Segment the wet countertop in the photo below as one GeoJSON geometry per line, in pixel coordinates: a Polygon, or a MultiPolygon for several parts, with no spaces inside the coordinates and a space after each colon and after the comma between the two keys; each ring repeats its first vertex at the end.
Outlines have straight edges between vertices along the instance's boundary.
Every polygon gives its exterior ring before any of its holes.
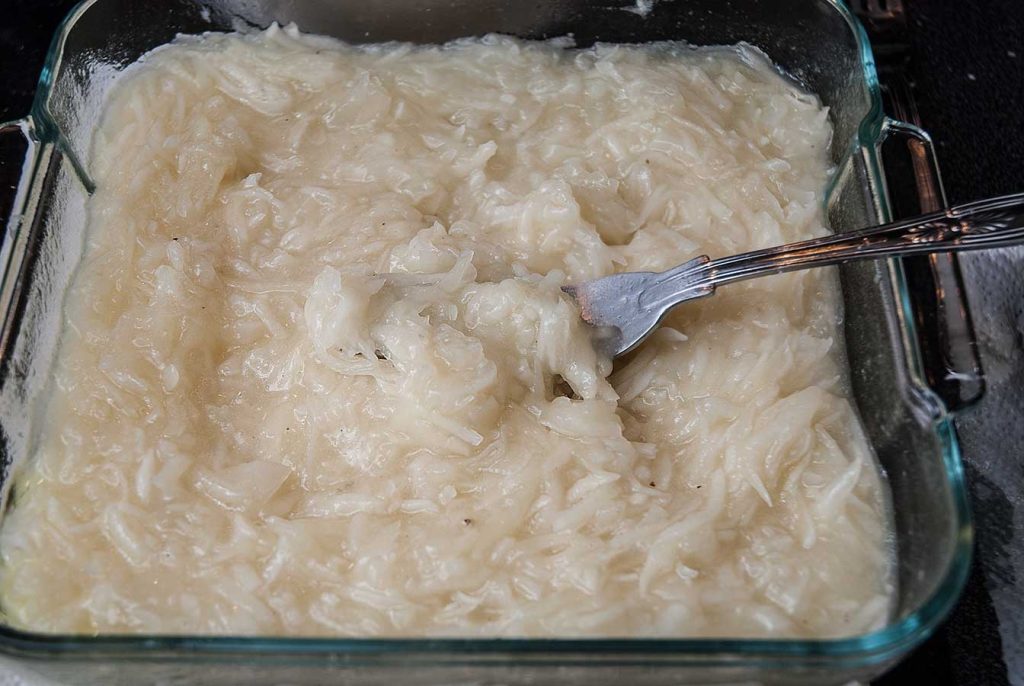
{"type": "MultiPolygon", "coordinates": [[[[1024,683],[1024,310],[1024,247],[963,256],[962,265],[986,375],[987,391],[980,403],[961,414],[957,423],[977,527],[975,562],[965,594],[949,619],[935,635],[892,672],[875,683],[887,685],[914,683],[991,686],[1024,683]]],[[[923,123],[936,142],[948,199],[953,203],[1024,190],[1024,3],[1019,0],[990,0],[974,3],[945,0],[905,0],[910,29],[910,76],[923,123]]],[[[22,116],[28,111],[47,48],[56,26],[74,3],[70,0],[7,0],[0,16],[0,121],[22,116]]]]}

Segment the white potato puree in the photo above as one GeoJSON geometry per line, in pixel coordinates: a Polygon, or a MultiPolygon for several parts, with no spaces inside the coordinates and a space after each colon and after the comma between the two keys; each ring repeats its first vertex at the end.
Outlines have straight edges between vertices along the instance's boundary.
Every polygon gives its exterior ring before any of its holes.
{"type": "Polygon", "coordinates": [[[357,48],[275,27],[261,34],[185,38],[148,56],[118,84],[95,140],[91,238],[69,301],[59,360],[35,461],[24,471],[0,542],[2,607],[16,625],[45,631],[364,635],[834,636],[884,624],[891,595],[888,525],[880,475],[847,394],[837,330],[839,306],[833,273],[796,273],[725,288],[712,299],[681,307],[636,355],[615,365],[597,357],[562,284],[627,270],[663,269],[702,253],[717,256],[820,235],[830,129],[825,110],[749,49],[694,50],[680,45],[570,49],[495,37],[424,48],[396,44],[357,48]]]}

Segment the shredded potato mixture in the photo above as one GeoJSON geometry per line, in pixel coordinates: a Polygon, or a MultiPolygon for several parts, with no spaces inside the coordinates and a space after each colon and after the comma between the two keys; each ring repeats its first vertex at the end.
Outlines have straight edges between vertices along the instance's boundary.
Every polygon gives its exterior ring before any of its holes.
{"type": "Polygon", "coordinates": [[[860,632],[884,624],[892,591],[882,481],[844,386],[836,284],[830,272],[796,273],[724,288],[713,298],[681,307],[639,352],[614,364],[597,356],[563,285],[623,270],[659,270],[701,254],[722,255],[820,235],[830,129],[826,111],[749,48],[696,50],[680,45],[576,49],[491,36],[437,47],[351,46],[274,27],[262,33],[184,38],[151,54],[119,82],[95,139],[90,241],[67,305],[65,331],[35,459],[22,473],[1,540],[0,600],[16,625],[44,631],[380,636],[833,636],[860,632]]]}

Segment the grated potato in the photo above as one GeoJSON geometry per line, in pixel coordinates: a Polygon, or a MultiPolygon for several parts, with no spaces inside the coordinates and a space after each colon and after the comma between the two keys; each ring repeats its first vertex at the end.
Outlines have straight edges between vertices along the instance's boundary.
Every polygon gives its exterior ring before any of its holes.
{"type": "Polygon", "coordinates": [[[17,502],[0,535],[0,601],[16,625],[43,631],[383,636],[838,636],[882,626],[893,596],[881,475],[851,406],[838,339],[839,293],[831,271],[794,273],[725,288],[714,298],[680,307],[656,336],[615,368],[596,354],[562,285],[625,270],[661,270],[700,254],[722,255],[820,235],[830,127],[820,102],[786,82],[751,48],[697,50],[677,44],[573,50],[493,36],[431,48],[396,44],[354,47],[276,27],[261,33],[181,38],[129,70],[110,99],[94,145],[90,240],[72,292],[41,443],[31,466],[19,476],[17,502]]]}

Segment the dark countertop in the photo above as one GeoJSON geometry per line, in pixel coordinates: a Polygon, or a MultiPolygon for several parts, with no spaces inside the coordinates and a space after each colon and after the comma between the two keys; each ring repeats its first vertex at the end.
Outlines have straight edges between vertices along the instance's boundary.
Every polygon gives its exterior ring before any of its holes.
{"type": "MultiPolygon", "coordinates": [[[[1020,446],[1024,445],[1024,247],[991,252],[965,254],[961,261],[987,382],[987,392],[979,404],[961,413],[957,422],[976,529],[975,562],[964,596],[948,620],[933,637],[879,683],[975,684],[990,686],[1024,683],[1024,458],[1020,446]]],[[[988,0],[984,2],[960,2],[953,0],[904,0],[910,24],[911,59],[909,72],[923,125],[933,135],[949,202],[956,203],[1024,190],[1024,3],[1019,0],[988,0]]]]}
{"type": "MultiPolygon", "coordinates": [[[[993,686],[1024,683],[1024,457],[1019,446],[1024,445],[1024,248],[993,254],[974,253],[962,261],[989,389],[982,402],[959,417],[958,425],[977,526],[975,564],[962,600],[942,628],[903,663],[876,683],[887,685],[914,683],[993,686]]],[[[911,29],[910,75],[924,126],[935,137],[948,198],[953,203],[1024,190],[1024,1],[994,0],[972,3],[949,0],[905,0],[911,29]]],[[[71,0],[14,0],[6,3],[0,33],[0,121],[27,114],[48,45],[59,21],[75,3],[71,0]]]]}

